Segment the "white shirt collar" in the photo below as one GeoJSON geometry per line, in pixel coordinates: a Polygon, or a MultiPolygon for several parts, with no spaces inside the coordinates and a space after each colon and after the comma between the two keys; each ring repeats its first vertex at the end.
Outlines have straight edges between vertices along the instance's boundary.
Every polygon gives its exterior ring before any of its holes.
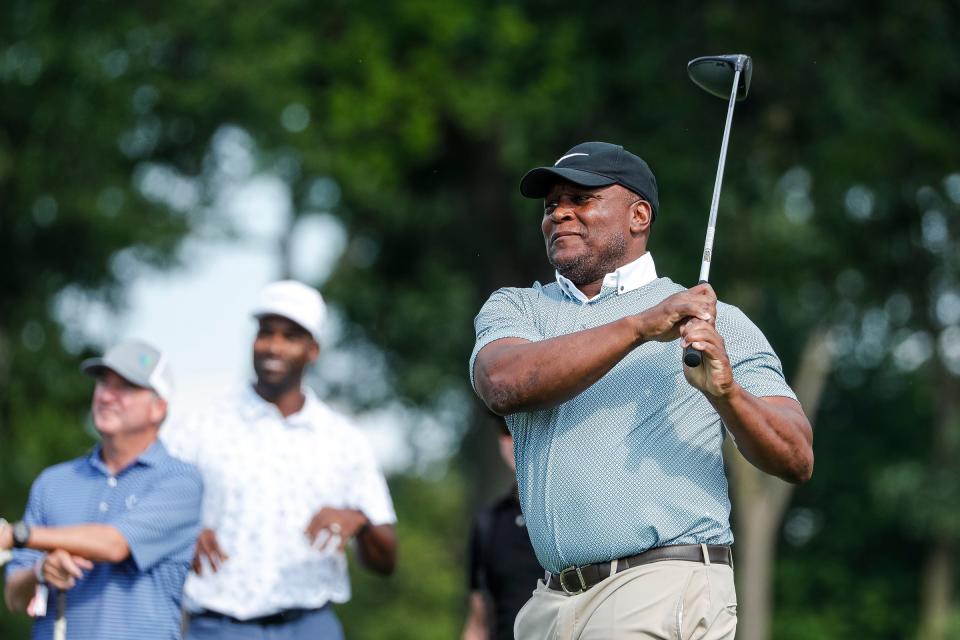
{"type": "MultiPolygon", "coordinates": [[[[601,290],[605,288],[614,288],[618,296],[642,287],[658,278],[653,258],[651,252],[647,252],[639,258],[605,275],[602,284],[601,290]]],[[[591,300],[569,279],[556,272],[556,279],[562,291],[571,298],[585,304],[591,300]]]]}
{"type": "Polygon", "coordinates": [[[304,405],[299,411],[284,418],[276,406],[263,398],[257,393],[252,384],[244,385],[241,395],[241,411],[247,419],[251,420],[261,416],[269,416],[276,417],[292,426],[315,427],[317,422],[312,419],[315,412],[320,409],[321,404],[312,389],[303,386],[302,391],[305,397],[304,405]]]}

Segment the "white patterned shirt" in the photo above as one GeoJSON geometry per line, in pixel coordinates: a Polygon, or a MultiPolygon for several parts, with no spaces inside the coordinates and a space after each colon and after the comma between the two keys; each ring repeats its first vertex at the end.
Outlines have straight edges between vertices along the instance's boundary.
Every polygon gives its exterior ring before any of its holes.
{"type": "Polygon", "coordinates": [[[319,608],[329,601],[345,602],[351,597],[345,554],[313,549],[304,533],[314,514],[324,507],[361,510],[374,526],[397,521],[388,489],[367,440],[347,418],[316,398],[309,389],[304,389],[306,400],[302,410],[284,419],[277,407],[263,399],[249,386],[185,421],[165,426],[160,436],[174,455],[198,466],[204,479],[203,527],[214,529],[220,547],[228,557],[216,574],[206,568],[199,576],[191,572],[184,588],[184,600],[189,611],[211,610],[240,619],[249,619],[295,608],[319,608]]]}

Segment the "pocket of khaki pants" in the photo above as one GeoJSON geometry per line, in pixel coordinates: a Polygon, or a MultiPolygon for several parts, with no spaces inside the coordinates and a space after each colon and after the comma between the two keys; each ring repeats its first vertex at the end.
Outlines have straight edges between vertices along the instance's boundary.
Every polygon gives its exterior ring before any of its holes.
{"type": "Polygon", "coordinates": [[[692,565],[680,598],[678,606],[676,629],[678,640],[686,640],[693,638],[700,637],[708,625],[711,596],[707,574],[703,565],[692,565]]]}
{"type": "Polygon", "coordinates": [[[711,596],[716,604],[724,606],[727,610],[735,616],[737,613],[737,598],[733,574],[733,570],[725,566],[712,566],[710,573],[711,596]]]}
{"type": "Polygon", "coordinates": [[[680,640],[697,640],[703,638],[732,638],[732,630],[736,626],[737,611],[736,593],[731,569],[724,565],[698,565],[693,565],[681,598],[677,621],[677,635],[680,640]],[[730,634],[726,633],[723,629],[731,629],[730,634]]]}
{"type": "Polygon", "coordinates": [[[732,569],[728,567],[715,565],[709,569],[709,575],[711,595],[714,611],[713,616],[706,632],[706,638],[715,639],[734,639],[737,623],[737,599],[732,569]]]}

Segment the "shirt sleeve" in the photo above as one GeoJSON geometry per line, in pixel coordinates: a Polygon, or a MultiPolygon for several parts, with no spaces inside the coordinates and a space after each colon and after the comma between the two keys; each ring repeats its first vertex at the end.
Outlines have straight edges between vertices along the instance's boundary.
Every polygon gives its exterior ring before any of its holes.
{"type": "Polygon", "coordinates": [[[397,520],[392,501],[386,481],[378,466],[372,449],[366,439],[359,432],[355,437],[354,449],[356,456],[353,472],[349,482],[351,487],[347,502],[351,508],[361,511],[374,526],[386,524],[394,524],[397,520]]]}
{"type": "Polygon", "coordinates": [[[734,379],[748,392],[756,397],[779,396],[797,399],[795,393],[786,382],[781,363],[767,339],[756,325],[738,308],[725,304],[717,318],[718,330],[724,339],[733,371],[734,379]]]}
{"type": "Polygon", "coordinates": [[[493,293],[481,309],[474,321],[476,337],[475,345],[469,363],[470,384],[475,388],[474,368],[477,356],[481,349],[492,342],[507,337],[521,338],[532,342],[542,340],[543,334],[536,325],[528,304],[524,297],[522,289],[512,288],[502,288],[493,293]]]}
{"type": "MultiPolygon", "coordinates": [[[[47,476],[44,472],[32,484],[26,508],[22,520],[31,526],[43,526],[47,525],[42,508],[47,476]]],[[[32,569],[38,560],[43,556],[42,552],[30,549],[12,549],[12,560],[5,566],[5,573],[7,580],[14,574],[26,569],[32,569]]]]}
{"type": "Polygon", "coordinates": [[[182,556],[184,560],[189,561],[200,527],[200,516],[202,496],[202,482],[199,472],[191,465],[179,464],[171,467],[161,480],[130,509],[110,524],[119,530],[128,543],[132,558],[141,571],[147,571],[168,557],[182,556]]]}

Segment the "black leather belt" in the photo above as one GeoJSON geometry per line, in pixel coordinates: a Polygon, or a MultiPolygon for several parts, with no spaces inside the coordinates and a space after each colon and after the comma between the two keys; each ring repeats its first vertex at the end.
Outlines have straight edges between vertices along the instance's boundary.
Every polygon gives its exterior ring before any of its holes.
{"type": "MultiPolygon", "coordinates": [[[[732,566],[732,549],[727,545],[705,545],[689,544],[653,548],[643,553],[616,560],[614,574],[635,567],[656,562],[675,560],[705,563],[709,557],[709,563],[722,564],[732,566]]],[[[555,574],[547,572],[546,581],[549,588],[572,595],[586,591],[611,575],[611,561],[587,565],[570,567],[555,574]]]]}
{"type": "Polygon", "coordinates": [[[203,610],[193,615],[200,617],[225,620],[238,624],[247,624],[265,626],[272,626],[290,623],[300,619],[306,615],[322,610],[320,609],[286,609],[273,614],[244,620],[239,619],[219,612],[208,610],[203,610]]]}

